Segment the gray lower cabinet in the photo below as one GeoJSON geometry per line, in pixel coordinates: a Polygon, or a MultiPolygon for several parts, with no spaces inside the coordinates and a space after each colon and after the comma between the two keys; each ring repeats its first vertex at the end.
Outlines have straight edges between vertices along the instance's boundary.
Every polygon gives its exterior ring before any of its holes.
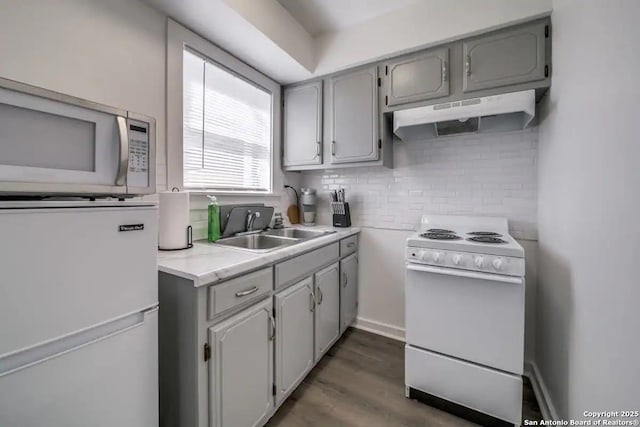
{"type": "Polygon", "coordinates": [[[351,325],[357,316],[358,302],[358,261],[357,252],[340,261],[341,282],[340,293],[340,332],[343,333],[347,327],[351,325]]]}
{"type": "Polygon", "coordinates": [[[412,102],[417,102],[449,95],[449,48],[439,48],[420,54],[402,58],[391,62],[386,65],[388,76],[386,104],[392,106],[412,102]]]}
{"type": "Polygon", "coordinates": [[[337,340],[354,318],[357,294],[357,236],[353,235],[273,265],[210,286],[195,286],[191,280],[163,272],[159,273],[159,317],[160,425],[164,427],[251,427],[262,426],[301,382],[313,367],[337,340]],[[340,271],[349,276],[341,290],[340,271]]]}
{"type": "Polygon", "coordinates": [[[378,160],[379,131],[378,122],[378,96],[377,67],[373,66],[332,77],[329,81],[330,89],[329,112],[330,110],[331,163],[348,163],[372,161],[378,160]]]}
{"type": "Polygon", "coordinates": [[[503,86],[545,79],[545,74],[548,74],[545,52],[545,38],[548,33],[548,23],[544,21],[539,21],[531,24],[478,37],[463,41],[463,59],[464,63],[463,78],[463,91],[466,92],[503,86]]]}
{"type": "Polygon", "coordinates": [[[249,427],[263,425],[271,414],[274,404],[272,391],[273,381],[273,340],[275,336],[275,326],[272,314],[272,300],[268,299],[209,329],[209,342],[212,354],[209,367],[209,398],[211,419],[210,426],[215,427],[231,426],[236,427],[249,427]]]}
{"type": "Polygon", "coordinates": [[[315,300],[316,304],[315,323],[315,356],[316,360],[320,359],[323,355],[339,337],[340,333],[339,313],[340,309],[339,272],[339,263],[336,262],[330,266],[320,271],[315,274],[315,300]]]}
{"type": "Polygon", "coordinates": [[[317,165],[322,163],[322,135],[323,81],[319,81],[311,83],[285,88],[283,95],[284,108],[283,151],[283,166],[287,167],[307,165],[317,165]]]}
{"type": "Polygon", "coordinates": [[[313,278],[309,277],[275,295],[276,331],[275,365],[276,375],[276,405],[278,405],[297,387],[314,365],[314,315],[315,307],[313,278]]]}

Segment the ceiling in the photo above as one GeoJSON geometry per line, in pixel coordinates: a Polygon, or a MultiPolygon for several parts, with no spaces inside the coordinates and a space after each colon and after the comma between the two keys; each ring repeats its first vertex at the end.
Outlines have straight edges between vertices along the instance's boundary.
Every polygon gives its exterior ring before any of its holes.
{"type": "Polygon", "coordinates": [[[268,0],[142,0],[281,84],[298,82],[417,50],[462,37],[549,15],[553,0],[268,0]]]}
{"type": "Polygon", "coordinates": [[[295,0],[276,0],[314,37],[324,33],[339,31],[372,19],[422,0],[295,0]]]}

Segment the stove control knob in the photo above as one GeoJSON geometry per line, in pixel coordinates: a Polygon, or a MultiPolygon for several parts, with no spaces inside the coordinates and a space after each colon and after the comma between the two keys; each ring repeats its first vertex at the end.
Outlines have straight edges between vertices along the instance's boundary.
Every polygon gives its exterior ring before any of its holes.
{"type": "Polygon", "coordinates": [[[428,259],[428,253],[425,251],[421,250],[418,254],[418,258],[423,261],[427,261],[428,259]]]}
{"type": "Polygon", "coordinates": [[[442,259],[442,255],[444,255],[440,252],[434,252],[432,255],[433,261],[437,263],[438,262],[442,259]]]}
{"type": "Polygon", "coordinates": [[[454,265],[460,265],[462,260],[462,256],[459,254],[455,254],[452,259],[453,259],[453,261],[454,265]]]}
{"type": "Polygon", "coordinates": [[[497,258],[493,260],[492,264],[495,270],[501,270],[503,266],[503,261],[501,258],[497,258]]]}
{"type": "Polygon", "coordinates": [[[484,266],[484,258],[479,256],[477,257],[475,257],[475,265],[479,268],[483,268],[484,266]]]}

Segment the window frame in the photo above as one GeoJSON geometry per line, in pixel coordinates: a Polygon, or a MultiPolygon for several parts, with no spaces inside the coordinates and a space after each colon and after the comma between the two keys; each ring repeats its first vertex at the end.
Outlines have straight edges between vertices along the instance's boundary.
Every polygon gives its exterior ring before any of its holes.
{"type": "Polygon", "coordinates": [[[276,171],[280,170],[281,132],[282,121],[281,114],[281,88],[280,84],[218,47],[172,20],[168,18],[167,23],[167,176],[168,188],[177,187],[193,194],[268,196],[277,194],[275,181],[276,171]],[[184,189],[183,128],[183,52],[185,48],[253,85],[271,93],[272,110],[271,143],[270,191],[222,191],[214,189],[206,190],[196,190],[184,189]]]}

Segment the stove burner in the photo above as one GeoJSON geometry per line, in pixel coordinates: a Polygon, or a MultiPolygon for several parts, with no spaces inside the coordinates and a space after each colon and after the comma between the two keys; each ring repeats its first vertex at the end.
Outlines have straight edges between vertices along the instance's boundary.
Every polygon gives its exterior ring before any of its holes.
{"type": "Polygon", "coordinates": [[[480,236],[476,237],[471,237],[466,240],[480,243],[497,244],[501,244],[508,243],[508,242],[502,239],[494,237],[488,236],[480,236]]]}
{"type": "Polygon", "coordinates": [[[467,233],[467,234],[475,236],[487,236],[498,237],[502,237],[502,235],[498,233],[494,232],[484,231],[474,231],[476,232],[471,232],[467,233]]]}
{"type": "Polygon", "coordinates": [[[431,229],[425,230],[429,233],[446,234],[455,234],[455,232],[451,230],[443,229],[433,228],[431,229]]]}
{"type": "Polygon", "coordinates": [[[454,234],[448,233],[427,232],[420,235],[420,236],[428,239],[437,240],[457,240],[461,239],[461,237],[454,234]]]}

